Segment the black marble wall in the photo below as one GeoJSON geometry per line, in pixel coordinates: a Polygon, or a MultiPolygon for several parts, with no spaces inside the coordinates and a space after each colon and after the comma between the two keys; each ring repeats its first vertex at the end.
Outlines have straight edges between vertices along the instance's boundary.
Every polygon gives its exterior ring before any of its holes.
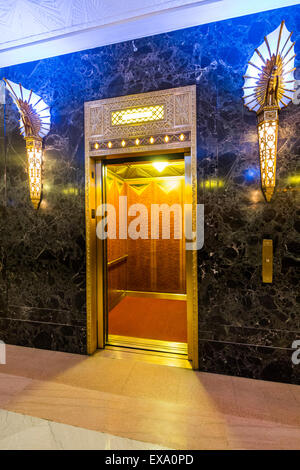
{"type": "MultiPolygon", "coordinates": [[[[53,126],[45,141],[44,196],[39,212],[31,208],[27,181],[25,145],[17,130],[17,111],[8,99],[6,109],[7,139],[7,158],[5,162],[1,138],[0,223],[0,338],[9,343],[81,353],[86,352],[85,303],[85,262],[83,104],[87,101],[192,84],[197,84],[199,202],[205,203],[205,246],[199,253],[199,353],[201,370],[264,379],[300,383],[300,367],[292,364],[292,341],[300,339],[299,280],[300,217],[299,196],[294,177],[300,174],[298,161],[300,106],[292,103],[280,116],[277,180],[276,194],[268,205],[264,200],[260,188],[256,117],[242,106],[243,73],[255,47],[285,19],[289,30],[293,30],[298,54],[300,46],[300,7],[296,6],[262,13],[137,40],[2,69],[0,74],[40,94],[51,107],[53,126]],[[274,242],[274,283],[261,284],[261,251],[263,238],[272,238],[274,242]],[[219,181],[219,186],[209,185],[209,181],[219,181]]],[[[3,106],[1,112],[1,137],[3,133],[3,106]]],[[[295,62],[299,66],[299,53],[295,62]]]]}

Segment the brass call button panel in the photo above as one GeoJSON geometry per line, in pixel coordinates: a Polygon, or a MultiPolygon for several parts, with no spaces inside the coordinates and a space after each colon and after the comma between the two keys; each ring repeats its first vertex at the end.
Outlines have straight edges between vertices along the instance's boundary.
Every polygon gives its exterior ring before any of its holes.
{"type": "Polygon", "coordinates": [[[272,283],[273,271],[273,240],[269,239],[264,239],[263,241],[262,254],[262,279],[263,283],[272,283]]]}

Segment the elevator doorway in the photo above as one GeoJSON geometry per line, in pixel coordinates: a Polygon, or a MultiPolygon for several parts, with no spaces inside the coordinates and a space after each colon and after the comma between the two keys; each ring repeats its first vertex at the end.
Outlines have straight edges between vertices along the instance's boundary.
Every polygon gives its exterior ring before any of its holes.
{"type": "Polygon", "coordinates": [[[183,229],[185,188],[184,161],[183,156],[157,155],[149,160],[141,161],[126,160],[104,164],[104,198],[108,206],[107,213],[104,276],[106,288],[105,295],[106,302],[105,335],[105,343],[109,345],[156,351],[169,352],[180,354],[187,354],[187,322],[185,244],[183,229]]]}
{"type": "MultiPolygon", "coordinates": [[[[153,341],[164,341],[164,351],[177,342],[181,347],[182,355],[187,354],[181,362],[189,362],[188,366],[197,369],[199,364],[197,251],[198,247],[197,165],[196,142],[196,86],[190,86],[105,99],[85,103],[85,168],[86,270],[87,348],[88,354],[92,354],[98,349],[108,349],[102,354],[110,354],[110,350],[114,349],[113,355],[135,353],[135,358],[146,355],[145,361],[164,356],[166,362],[169,354],[171,363],[177,360],[172,352],[162,352],[162,344],[156,350],[153,341]],[[112,251],[109,259],[109,241],[97,236],[98,222],[104,218],[98,214],[98,207],[106,202],[108,166],[116,164],[123,165],[140,163],[151,164],[155,159],[159,164],[165,161],[184,160],[184,184],[184,225],[188,227],[185,243],[185,282],[186,290],[177,290],[163,282],[165,278],[173,283],[179,271],[183,282],[184,272],[184,258],[179,259],[177,268],[170,267],[168,277],[154,269],[156,258],[158,268],[162,271],[166,261],[164,257],[169,250],[159,248],[160,244],[152,248],[148,269],[138,278],[148,285],[129,285],[126,278],[126,284],[119,283],[118,275],[110,273],[121,271],[117,266],[130,260],[129,251],[117,256],[112,251]],[[146,322],[146,315],[142,325],[136,312],[156,313],[156,318],[163,309],[166,319],[171,311],[179,313],[172,301],[181,301],[181,309],[186,303],[186,343],[182,334],[183,328],[172,331],[171,325],[176,323],[159,318],[161,324],[156,326],[156,319],[146,322]],[[126,309],[127,320],[122,323],[118,318],[118,312],[113,308],[126,309]],[[158,301],[154,309],[154,300],[164,301],[164,309],[158,301]],[[136,349],[132,349],[132,338],[138,339],[135,344],[136,349]],[[116,344],[120,340],[121,346],[109,346],[110,342],[116,344]],[[148,345],[140,343],[147,339],[148,345]],[[163,325],[170,325],[164,329],[163,325]]],[[[140,264],[150,251],[140,248],[141,255],[136,257],[140,264]]],[[[135,189],[139,192],[145,182],[137,182],[135,189]]]]}

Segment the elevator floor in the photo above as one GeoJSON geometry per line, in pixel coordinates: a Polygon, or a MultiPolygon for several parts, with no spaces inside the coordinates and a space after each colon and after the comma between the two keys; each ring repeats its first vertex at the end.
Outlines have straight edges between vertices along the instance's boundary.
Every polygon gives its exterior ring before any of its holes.
{"type": "Polygon", "coordinates": [[[109,334],[114,335],[125,336],[175,342],[187,342],[187,324],[186,301],[182,300],[172,300],[153,298],[134,297],[126,296],[109,313],[109,334]]]}

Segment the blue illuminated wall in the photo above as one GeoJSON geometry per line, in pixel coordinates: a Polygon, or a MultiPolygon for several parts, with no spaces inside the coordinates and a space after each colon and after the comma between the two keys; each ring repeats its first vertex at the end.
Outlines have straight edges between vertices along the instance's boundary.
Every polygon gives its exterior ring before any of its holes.
{"type": "MultiPolygon", "coordinates": [[[[285,19],[287,28],[294,31],[298,67],[300,40],[300,6],[257,14],[16,66],[1,71],[1,75],[35,90],[51,107],[53,125],[46,142],[43,203],[38,212],[34,211],[29,200],[24,142],[17,132],[17,111],[9,102],[7,107],[8,155],[6,163],[1,151],[0,212],[0,338],[14,344],[81,353],[86,352],[84,177],[84,137],[83,106],[85,101],[188,85],[197,84],[198,201],[205,204],[205,246],[199,253],[199,354],[201,370],[242,376],[300,383],[300,366],[292,366],[292,341],[300,338],[299,286],[300,208],[295,176],[300,174],[298,161],[299,149],[300,106],[292,103],[280,116],[277,180],[277,192],[269,205],[264,201],[260,188],[259,166],[255,114],[244,109],[242,101],[243,73],[255,47],[285,19]],[[263,238],[272,238],[274,242],[274,284],[261,284],[261,247],[263,238]],[[217,189],[210,180],[219,180],[222,184],[217,189]]],[[[295,77],[300,79],[299,67],[295,77]]]]}

